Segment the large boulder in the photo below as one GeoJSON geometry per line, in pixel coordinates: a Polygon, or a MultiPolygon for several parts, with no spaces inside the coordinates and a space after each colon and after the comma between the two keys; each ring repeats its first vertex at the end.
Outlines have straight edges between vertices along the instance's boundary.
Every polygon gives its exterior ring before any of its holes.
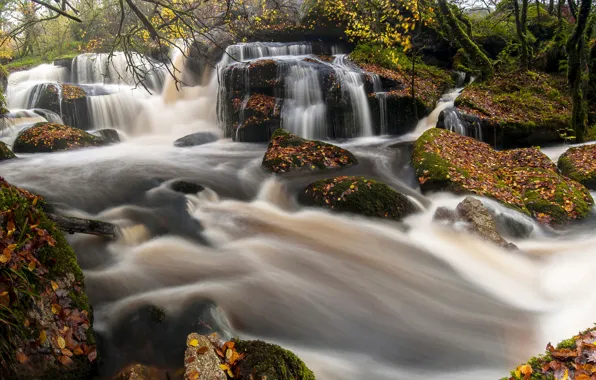
{"type": "Polygon", "coordinates": [[[6,144],[0,141],[0,161],[2,161],[11,159],[16,158],[15,154],[8,148],[6,144]]]}
{"type": "Polygon", "coordinates": [[[19,153],[45,153],[83,148],[88,147],[104,146],[111,143],[103,137],[95,136],[79,129],[63,125],[52,123],[38,123],[21,132],[16,139],[13,145],[14,152],[19,153]]]}
{"type": "Polygon", "coordinates": [[[274,97],[262,94],[253,94],[246,100],[239,98],[234,98],[232,104],[233,108],[232,119],[232,139],[245,142],[256,142],[267,141],[272,135],[281,125],[281,114],[282,100],[274,97]]]}
{"type": "Polygon", "coordinates": [[[559,174],[557,168],[548,157],[535,148],[529,148],[500,151],[493,150],[488,144],[442,129],[434,128],[425,132],[414,144],[412,160],[422,191],[447,190],[457,193],[471,193],[495,199],[504,204],[546,223],[556,225],[583,218],[588,215],[594,202],[589,192],[583,185],[559,174]]]}
{"type": "Polygon", "coordinates": [[[532,72],[526,73],[517,72],[497,75],[487,82],[476,82],[466,87],[455,101],[457,112],[449,117],[450,110],[443,111],[436,127],[453,130],[463,129],[466,135],[475,137],[496,147],[503,148],[527,147],[562,142],[571,134],[570,123],[571,98],[568,93],[565,76],[532,72]]]}
{"type": "Polygon", "coordinates": [[[290,133],[283,129],[277,129],[272,136],[267,150],[263,159],[262,165],[265,170],[275,173],[280,173],[304,170],[318,170],[351,166],[357,163],[357,159],[353,154],[346,150],[337,146],[319,141],[304,139],[290,133]]]}
{"type": "Polygon", "coordinates": [[[416,207],[406,196],[395,191],[383,183],[361,177],[345,176],[338,177],[321,180],[308,185],[299,198],[300,203],[309,206],[315,206],[328,208],[342,212],[348,212],[361,215],[399,220],[417,211],[416,207]]]}
{"type": "Polygon", "coordinates": [[[92,326],[92,312],[85,293],[83,274],[77,263],[75,254],[63,235],[49,219],[43,211],[45,204],[39,197],[9,184],[0,178],[0,228],[0,299],[2,324],[0,324],[0,379],[77,379],[88,378],[94,369],[96,359],[95,342],[92,326]]]}
{"type": "Polygon", "coordinates": [[[32,100],[34,104],[29,104],[30,108],[38,108],[48,110],[60,115],[65,124],[81,129],[85,130],[90,128],[90,122],[87,104],[87,95],[84,89],[78,85],[70,84],[45,83],[38,85],[34,92],[35,96],[32,100]]]}
{"type": "Polygon", "coordinates": [[[584,145],[570,148],[558,159],[558,166],[564,175],[582,184],[588,188],[596,191],[596,144],[591,145],[584,145]]]}

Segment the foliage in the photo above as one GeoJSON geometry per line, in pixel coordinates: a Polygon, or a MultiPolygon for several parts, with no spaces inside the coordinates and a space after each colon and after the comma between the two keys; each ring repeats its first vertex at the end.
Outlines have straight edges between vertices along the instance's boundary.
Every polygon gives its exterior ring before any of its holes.
{"type": "Polygon", "coordinates": [[[0,141],[0,161],[11,159],[16,157],[12,151],[8,148],[6,144],[0,141]]]}
{"type": "Polygon", "coordinates": [[[79,148],[106,145],[106,141],[103,138],[92,135],[82,130],[58,124],[41,122],[36,124],[20,133],[14,143],[13,150],[18,153],[46,153],[63,150],[70,150],[79,148]]]}
{"type": "Polygon", "coordinates": [[[406,196],[396,192],[384,183],[362,177],[341,176],[317,181],[307,186],[300,198],[301,203],[312,206],[318,206],[340,211],[349,212],[361,215],[399,220],[415,212],[416,209],[406,196]]]}
{"type": "Polygon", "coordinates": [[[559,158],[558,165],[564,175],[578,182],[591,189],[596,189],[596,144],[584,145],[570,148],[559,158]]]}
{"type": "Polygon", "coordinates": [[[319,141],[303,139],[282,129],[279,129],[274,132],[269,143],[268,149],[263,159],[263,167],[269,171],[276,173],[304,170],[319,170],[329,168],[335,168],[353,165],[357,163],[356,158],[348,151],[337,146],[319,141]]]}
{"type": "Polygon", "coordinates": [[[426,189],[445,188],[455,192],[469,192],[492,198],[532,216],[544,223],[556,225],[585,217],[589,213],[594,201],[586,188],[580,184],[560,175],[554,163],[536,148],[529,148],[500,151],[493,150],[489,145],[468,137],[462,136],[449,131],[433,128],[424,133],[415,143],[412,160],[421,186],[426,189]]]}

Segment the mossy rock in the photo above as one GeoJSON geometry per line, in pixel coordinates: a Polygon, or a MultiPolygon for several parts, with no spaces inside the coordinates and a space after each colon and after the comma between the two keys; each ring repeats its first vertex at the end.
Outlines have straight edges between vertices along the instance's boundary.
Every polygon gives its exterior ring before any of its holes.
{"type": "Polygon", "coordinates": [[[582,184],[588,188],[596,191],[596,144],[571,147],[558,159],[558,166],[564,175],[582,184]]]}
{"type": "Polygon", "coordinates": [[[68,126],[52,123],[38,123],[18,134],[13,146],[13,150],[17,153],[48,153],[58,151],[70,150],[82,148],[108,145],[108,141],[101,137],[95,136],[79,129],[73,128],[68,126]]]}
{"type": "Polygon", "coordinates": [[[380,182],[362,177],[341,176],[317,181],[307,186],[300,196],[300,203],[309,206],[316,206],[328,208],[342,212],[346,212],[368,216],[400,220],[405,217],[416,212],[416,207],[406,196],[395,191],[385,184],[380,182]]]}
{"type": "Polygon", "coordinates": [[[245,358],[240,361],[239,366],[240,374],[238,378],[241,380],[258,379],[277,380],[315,380],[315,376],[297,356],[291,352],[277,345],[255,340],[248,341],[240,340],[234,340],[235,348],[239,354],[245,354],[245,358]]]}
{"type": "Polygon", "coordinates": [[[500,151],[493,150],[488,144],[442,129],[434,128],[427,131],[415,142],[412,159],[421,187],[423,191],[448,190],[457,193],[471,193],[495,199],[512,208],[534,217],[540,221],[548,224],[559,225],[588,216],[594,202],[588,190],[579,183],[560,175],[554,163],[536,148],[528,148],[500,151]]]}
{"type": "Polygon", "coordinates": [[[0,257],[0,342],[0,379],[78,379],[87,378],[94,370],[96,359],[95,343],[92,326],[92,312],[85,293],[82,272],[77,263],[75,254],[62,234],[43,212],[45,204],[42,199],[24,190],[11,185],[0,178],[0,232],[0,246],[2,250],[0,257]]]}
{"type": "Polygon", "coordinates": [[[346,150],[337,146],[319,141],[304,139],[289,132],[283,129],[277,129],[272,136],[267,150],[263,159],[262,165],[267,171],[278,173],[306,170],[319,170],[331,168],[337,168],[350,166],[356,164],[357,160],[353,154],[346,150]]]}
{"type": "Polygon", "coordinates": [[[11,159],[16,158],[16,155],[10,150],[6,144],[0,141],[0,161],[8,160],[11,159]]]}
{"type": "Polygon", "coordinates": [[[581,332],[571,338],[561,341],[555,348],[549,343],[544,354],[533,357],[526,362],[521,364],[510,372],[509,376],[501,378],[501,380],[544,380],[567,379],[591,379],[594,365],[592,360],[596,355],[596,345],[592,342],[596,341],[596,327],[592,327],[581,332]]]}
{"type": "Polygon", "coordinates": [[[48,110],[60,115],[65,124],[82,129],[89,129],[90,123],[87,100],[87,96],[83,88],[77,85],[69,84],[43,83],[37,85],[34,91],[39,95],[35,98],[35,102],[31,108],[38,108],[48,110]]]}

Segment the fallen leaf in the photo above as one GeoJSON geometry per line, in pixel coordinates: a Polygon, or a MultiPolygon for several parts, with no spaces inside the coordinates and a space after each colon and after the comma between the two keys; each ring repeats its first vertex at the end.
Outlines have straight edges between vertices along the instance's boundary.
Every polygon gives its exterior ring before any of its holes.
{"type": "Polygon", "coordinates": [[[206,346],[202,346],[204,347],[200,347],[197,351],[198,354],[206,354],[204,353],[208,352],[209,348],[206,346]]]}
{"type": "Polygon", "coordinates": [[[17,351],[16,357],[17,361],[22,364],[26,363],[29,359],[28,356],[23,353],[24,352],[19,351],[18,353],[17,351]]]}
{"type": "Polygon", "coordinates": [[[191,338],[188,344],[193,347],[197,347],[199,342],[198,339],[194,338],[192,340],[191,338]]]}
{"type": "Polygon", "coordinates": [[[64,338],[60,336],[58,336],[57,341],[57,343],[60,348],[60,349],[64,349],[66,346],[66,342],[64,338]]]}

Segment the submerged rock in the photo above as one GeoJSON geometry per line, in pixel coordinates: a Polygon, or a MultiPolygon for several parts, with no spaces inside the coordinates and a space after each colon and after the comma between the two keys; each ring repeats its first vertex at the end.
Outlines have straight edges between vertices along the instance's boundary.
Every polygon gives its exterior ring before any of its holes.
{"type": "Polygon", "coordinates": [[[6,144],[0,141],[0,161],[8,160],[11,159],[16,158],[16,155],[10,150],[6,144]]]}
{"type": "Polygon", "coordinates": [[[571,147],[558,159],[558,166],[564,175],[582,184],[588,188],[596,191],[596,144],[571,147]]]}
{"type": "Polygon", "coordinates": [[[406,196],[395,191],[383,183],[361,177],[342,176],[318,181],[308,185],[299,198],[300,203],[309,206],[318,206],[328,208],[342,212],[348,212],[373,217],[378,217],[399,220],[417,211],[416,207],[406,196]]]}
{"type": "Polygon", "coordinates": [[[103,146],[108,145],[108,141],[104,138],[93,135],[82,130],[63,125],[52,123],[38,123],[18,134],[13,146],[13,150],[17,153],[46,153],[60,151],[77,149],[86,147],[103,146]]]}
{"type": "Polygon", "coordinates": [[[118,143],[121,141],[118,133],[115,129],[101,129],[94,132],[94,134],[98,136],[103,138],[106,142],[111,144],[118,143]]]}
{"type": "Polygon", "coordinates": [[[112,378],[112,380],[169,380],[169,377],[166,372],[157,368],[140,364],[132,364],[125,368],[112,378]]]}
{"type": "Polygon", "coordinates": [[[319,170],[333,168],[347,167],[356,164],[357,160],[353,154],[346,150],[337,146],[319,141],[313,140],[307,140],[292,134],[283,129],[278,129],[272,136],[267,150],[263,159],[262,166],[268,171],[276,173],[280,173],[304,170],[319,170]]]}
{"type": "Polygon", "coordinates": [[[217,141],[219,137],[213,133],[209,132],[198,132],[183,137],[178,139],[174,142],[174,146],[179,147],[189,147],[201,145],[217,141]]]}
{"type": "Polygon", "coordinates": [[[62,234],[47,217],[43,210],[44,202],[39,197],[9,184],[0,178],[0,231],[5,231],[0,237],[0,304],[3,310],[0,332],[0,356],[2,360],[0,367],[0,378],[5,379],[77,379],[88,378],[95,366],[96,358],[95,340],[92,327],[91,309],[84,289],[83,274],[77,263],[75,254],[62,234]]]}
{"type": "Polygon", "coordinates": [[[205,189],[202,185],[191,182],[181,180],[177,180],[173,182],[172,182],[170,186],[172,190],[185,194],[195,194],[200,192],[204,190],[205,189]]]}
{"type": "Polygon", "coordinates": [[[528,148],[503,151],[495,151],[488,144],[438,128],[434,128],[425,132],[414,144],[412,162],[423,191],[440,190],[447,190],[457,193],[473,193],[495,199],[506,205],[533,217],[544,223],[557,225],[588,216],[594,202],[588,190],[582,185],[559,174],[553,162],[536,148],[528,148]]]}
{"type": "Polygon", "coordinates": [[[570,118],[571,102],[564,76],[541,73],[515,73],[495,75],[490,81],[473,83],[465,88],[455,102],[457,109],[456,113],[450,117],[446,117],[453,110],[445,110],[440,115],[437,127],[447,129],[463,128],[466,135],[476,137],[493,146],[501,148],[525,147],[563,142],[565,133],[572,135],[569,122],[570,118]],[[455,115],[460,126],[453,125],[455,115]]]}

